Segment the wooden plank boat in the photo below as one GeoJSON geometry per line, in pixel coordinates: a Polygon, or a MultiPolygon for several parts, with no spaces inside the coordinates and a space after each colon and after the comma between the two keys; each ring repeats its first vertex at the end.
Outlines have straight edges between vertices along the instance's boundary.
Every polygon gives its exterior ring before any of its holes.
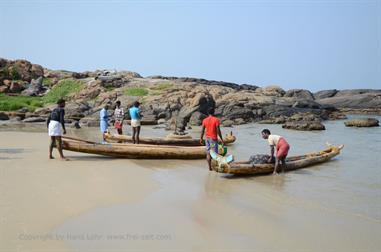
{"type": "MultiPolygon", "coordinates": [[[[165,145],[188,146],[201,146],[199,139],[189,138],[167,138],[169,137],[163,138],[140,137],[140,143],[144,144],[159,145],[165,145]]],[[[108,133],[105,133],[104,136],[106,141],[111,142],[128,143],[132,143],[132,136],[124,135],[120,135],[108,133]]],[[[229,144],[233,143],[236,139],[236,137],[231,132],[225,136],[224,141],[225,144],[229,144]]]]}
{"type": "Polygon", "coordinates": [[[102,144],[84,140],[63,136],[62,141],[64,150],[93,154],[116,157],[138,159],[203,159],[206,155],[205,148],[202,146],[170,146],[166,145],[126,144],[109,144],[111,143],[102,144]]]}
{"type": "MultiPolygon", "coordinates": [[[[288,171],[302,168],[326,162],[339,154],[344,145],[335,146],[331,145],[327,149],[303,155],[297,156],[288,157],[286,160],[286,167],[285,171],[288,171]]],[[[242,175],[247,174],[268,174],[273,172],[274,168],[274,164],[252,164],[248,161],[240,162],[233,162],[228,164],[212,160],[212,168],[216,171],[222,173],[242,175]]]]}

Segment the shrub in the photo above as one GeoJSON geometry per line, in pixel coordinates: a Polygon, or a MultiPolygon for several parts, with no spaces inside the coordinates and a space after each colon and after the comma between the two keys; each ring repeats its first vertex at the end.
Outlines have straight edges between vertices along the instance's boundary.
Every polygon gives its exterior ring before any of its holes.
{"type": "Polygon", "coordinates": [[[9,96],[2,94],[0,94],[0,111],[13,111],[26,107],[30,111],[34,111],[37,107],[42,107],[44,103],[43,102],[41,97],[18,96],[9,96]]]}
{"type": "Polygon", "coordinates": [[[149,93],[147,89],[146,88],[134,87],[130,87],[132,88],[127,88],[124,92],[125,95],[130,96],[145,96],[149,93]]]}
{"type": "Polygon", "coordinates": [[[171,82],[162,82],[158,84],[151,88],[151,90],[156,90],[161,91],[169,89],[173,87],[175,85],[171,82]]]}

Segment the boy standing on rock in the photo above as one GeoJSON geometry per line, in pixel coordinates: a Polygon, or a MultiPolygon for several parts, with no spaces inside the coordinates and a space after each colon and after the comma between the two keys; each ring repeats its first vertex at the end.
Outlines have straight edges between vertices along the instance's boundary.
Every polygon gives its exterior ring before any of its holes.
{"type": "Polygon", "coordinates": [[[207,160],[210,172],[212,170],[211,165],[211,161],[210,150],[212,150],[216,153],[218,153],[218,135],[223,145],[224,144],[220,128],[220,120],[216,117],[214,115],[214,108],[209,108],[208,110],[208,114],[209,116],[203,120],[202,125],[202,130],[200,138],[200,142],[202,145],[204,141],[203,136],[204,138],[204,133],[206,133],[206,139],[205,143],[207,155],[207,160]]]}

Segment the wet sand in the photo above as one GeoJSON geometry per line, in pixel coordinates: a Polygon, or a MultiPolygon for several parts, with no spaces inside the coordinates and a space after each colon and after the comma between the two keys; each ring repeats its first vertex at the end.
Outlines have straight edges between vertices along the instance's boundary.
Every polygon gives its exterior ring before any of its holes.
{"type": "MultiPolygon", "coordinates": [[[[321,149],[326,139],[336,144],[340,139],[346,146],[342,154],[330,163],[277,176],[233,177],[207,171],[205,160],[131,160],[106,158],[78,153],[66,152],[71,161],[47,160],[47,135],[43,132],[0,131],[0,217],[0,251],[196,251],[224,250],[229,251],[378,251],[381,247],[381,179],[376,151],[381,145],[379,130],[369,131],[342,128],[340,123],[333,122],[326,125],[328,130],[320,133],[284,131],[277,125],[268,125],[272,129],[292,140],[292,154],[321,149]],[[373,139],[373,146],[366,148],[370,142],[363,140],[362,133],[373,139]],[[361,153],[354,159],[354,153],[360,149],[361,153]],[[374,166],[364,166],[367,159],[374,166]],[[350,141],[343,136],[353,136],[350,141]]],[[[229,148],[236,156],[238,160],[252,153],[264,153],[268,151],[266,144],[257,136],[263,125],[245,125],[235,129],[238,139],[237,144],[229,148]],[[254,139],[250,143],[244,139],[254,139]]],[[[147,134],[162,135],[166,132],[146,128],[147,134]]],[[[97,136],[97,130],[86,130],[87,136],[97,136]]],[[[83,135],[82,131],[70,131],[71,134],[83,135]]],[[[193,134],[198,135],[198,129],[194,127],[193,134]]]]}

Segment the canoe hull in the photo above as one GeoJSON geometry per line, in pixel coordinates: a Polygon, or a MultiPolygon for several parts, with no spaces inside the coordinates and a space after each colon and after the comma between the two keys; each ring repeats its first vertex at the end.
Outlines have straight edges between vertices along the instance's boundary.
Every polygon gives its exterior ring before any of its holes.
{"type": "MultiPolygon", "coordinates": [[[[289,171],[303,168],[326,162],[339,155],[343,145],[338,146],[331,146],[327,149],[319,152],[310,153],[305,155],[291,157],[290,156],[286,162],[286,167],[285,171],[289,171]]],[[[255,165],[251,164],[243,164],[239,162],[233,162],[229,164],[219,164],[216,160],[212,160],[212,168],[216,171],[222,173],[244,175],[268,174],[274,172],[274,164],[259,164],[255,165]]]]}
{"type": "Polygon", "coordinates": [[[63,136],[62,141],[64,150],[92,154],[115,157],[135,159],[203,159],[206,155],[205,148],[201,146],[197,147],[171,146],[147,145],[141,144],[137,145],[131,144],[101,144],[87,141],[68,139],[63,136]]]}
{"type": "MultiPolygon", "coordinates": [[[[141,144],[163,145],[189,146],[202,146],[200,143],[199,139],[191,139],[193,138],[187,139],[165,138],[158,138],[140,137],[139,139],[141,144]]],[[[106,132],[104,136],[106,141],[111,142],[115,142],[132,143],[132,137],[127,135],[118,135],[107,133],[106,132]]],[[[224,139],[224,143],[226,144],[230,144],[234,142],[236,138],[232,135],[227,135],[224,139]]]]}

